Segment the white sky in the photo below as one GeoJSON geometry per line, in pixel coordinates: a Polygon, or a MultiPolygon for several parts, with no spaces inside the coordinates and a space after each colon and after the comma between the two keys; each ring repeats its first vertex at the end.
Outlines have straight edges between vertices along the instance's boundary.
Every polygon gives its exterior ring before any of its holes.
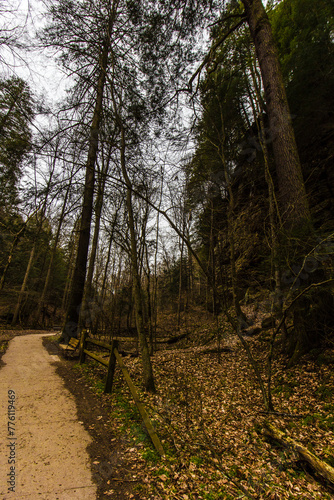
{"type": "Polygon", "coordinates": [[[26,80],[35,94],[47,96],[49,102],[53,103],[64,95],[64,90],[67,84],[67,79],[55,62],[54,59],[46,50],[42,51],[32,46],[34,42],[33,37],[36,31],[42,28],[45,19],[44,15],[45,7],[42,0],[0,0],[0,31],[16,28],[19,42],[23,42],[28,46],[28,50],[18,50],[15,48],[9,49],[3,46],[0,49],[0,53],[4,62],[0,67],[0,71],[4,77],[14,74],[26,80]]]}
{"type": "MultiPolygon", "coordinates": [[[[52,56],[45,51],[40,51],[31,49],[25,52],[21,51],[16,51],[14,58],[12,53],[0,46],[0,54],[7,64],[0,66],[0,73],[4,74],[8,74],[14,73],[28,81],[33,91],[47,96],[51,103],[53,103],[64,95],[64,89],[70,85],[65,76],[57,66],[52,56]]],[[[45,19],[44,14],[46,9],[43,0],[0,0],[0,31],[18,26],[19,39],[29,44],[29,33],[31,38],[35,32],[43,26],[45,19]]],[[[268,0],[263,0],[265,6],[268,0]]]]}
{"type": "MultiPolygon", "coordinates": [[[[65,93],[65,89],[71,85],[68,79],[57,65],[50,53],[32,48],[26,51],[16,51],[12,52],[0,46],[0,54],[7,64],[0,64],[0,74],[5,75],[15,74],[23,78],[28,81],[31,88],[35,94],[45,96],[50,104],[55,104],[65,93]]],[[[45,6],[43,0],[0,0],[0,32],[4,29],[18,28],[19,40],[25,42],[29,45],[32,38],[35,32],[43,27],[45,20],[45,6]]],[[[267,0],[263,0],[263,4],[267,5],[267,0]]]]}

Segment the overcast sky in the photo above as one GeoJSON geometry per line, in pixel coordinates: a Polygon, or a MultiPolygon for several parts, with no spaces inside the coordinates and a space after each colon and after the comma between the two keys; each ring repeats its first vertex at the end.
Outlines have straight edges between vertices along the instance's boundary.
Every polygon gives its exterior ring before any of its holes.
{"type": "Polygon", "coordinates": [[[45,7],[42,0],[0,0],[0,28],[1,32],[9,33],[14,28],[19,42],[24,42],[29,48],[26,50],[21,50],[14,48],[10,50],[3,45],[1,47],[1,56],[2,62],[1,73],[7,76],[14,74],[23,78],[28,82],[33,92],[39,96],[42,94],[47,97],[48,101],[53,103],[64,95],[64,90],[69,84],[68,80],[57,65],[50,53],[48,54],[46,50],[42,51],[33,46],[35,32],[42,28],[45,22],[45,7]]]}
{"type": "MultiPolygon", "coordinates": [[[[0,45],[0,53],[2,61],[2,67],[0,69],[3,75],[14,74],[20,76],[29,82],[30,86],[35,94],[46,96],[51,105],[65,95],[65,89],[70,86],[70,82],[57,65],[50,53],[32,48],[26,51],[15,50],[14,53],[0,45]]],[[[0,30],[10,30],[16,28],[19,40],[28,44],[32,41],[36,31],[42,28],[45,23],[45,6],[43,0],[0,0],[0,30]]],[[[267,4],[266,0],[262,3],[267,4]]]]}

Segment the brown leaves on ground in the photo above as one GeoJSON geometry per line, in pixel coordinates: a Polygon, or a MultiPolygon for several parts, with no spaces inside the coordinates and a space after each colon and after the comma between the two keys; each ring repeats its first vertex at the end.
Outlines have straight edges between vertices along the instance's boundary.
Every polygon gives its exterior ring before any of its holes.
{"type": "MultiPolygon", "coordinates": [[[[204,354],[198,349],[191,349],[200,335],[207,343],[212,337],[213,325],[206,325],[192,342],[195,335],[183,343],[183,349],[160,350],[152,358],[158,393],[154,395],[141,393],[141,397],[155,425],[166,452],[166,457],[160,459],[151,447],[120,372],[116,371],[113,395],[109,396],[115,429],[128,434],[132,442],[127,451],[127,460],[133,463],[135,477],[141,482],[134,498],[177,500],[205,500],[247,498],[266,499],[334,499],[332,490],[313,475],[312,471],[293,453],[267,441],[262,432],[262,423],[266,418],[333,466],[334,462],[334,407],[333,400],[334,376],[331,363],[334,353],[330,351],[316,362],[309,360],[292,369],[286,369],[285,359],[277,354],[273,367],[273,403],[278,414],[269,416],[265,414],[260,392],[245,353],[226,325],[222,329],[222,346],[233,345],[233,352],[222,352],[219,357],[217,353],[204,354]]],[[[268,351],[268,331],[260,339],[248,339],[265,379],[266,358],[268,351]]],[[[141,378],[141,363],[139,358],[125,357],[125,363],[138,388],[141,378]]],[[[103,373],[103,368],[92,364],[94,374],[103,373]]]]}

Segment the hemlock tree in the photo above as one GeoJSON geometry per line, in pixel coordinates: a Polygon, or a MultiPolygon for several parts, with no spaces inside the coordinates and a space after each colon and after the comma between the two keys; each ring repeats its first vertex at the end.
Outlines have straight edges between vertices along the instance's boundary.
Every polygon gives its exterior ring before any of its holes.
{"type": "Polygon", "coordinates": [[[334,4],[329,0],[320,0],[316,3],[312,0],[283,0],[269,14],[280,59],[290,107],[293,117],[293,123],[305,178],[315,227],[330,231],[334,228],[332,215],[334,208],[334,175],[331,159],[334,153],[334,146],[332,138],[332,132],[334,124],[333,112],[334,104],[334,71],[334,48],[333,37],[334,15],[334,4]],[[325,199],[329,201],[324,205],[325,199]]]}
{"type": "Polygon", "coordinates": [[[217,50],[233,32],[237,30],[246,19],[248,24],[259,64],[262,77],[271,137],[275,160],[282,211],[282,218],[287,229],[301,229],[302,234],[308,235],[312,230],[312,224],[298,152],[288,103],[278,56],[269,19],[261,0],[241,0],[245,10],[243,13],[238,3],[233,1],[229,2],[227,6],[220,4],[221,17],[215,24],[221,27],[221,35],[212,45],[208,55],[189,81],[191,85],[197,75],[198,77],[205,65],[211,70],[209,65],[214,58],[217,50]],[[225,30],[226,21],[235,19],[235,25],[225,30]]]}
{"type": "Polygon", "coordinates": [[[4,80],[0,80],[0,190],[1,194],[0,203],[0,208],[9,211],[17,205],[18,201],[18,186],[20,178],[22,174],[22,164],[27,156],[31,147],[31,136],[30,123],[34,115],[34,106],[32,94],[27,83],[18,77],[14,77],[4,80]]]}
{"type": "Polygon", "coordinates": [[[75,79],[75,89],[73,107],[80,107],[80,101],[85,100],[88,105],[87,113],[90,118],[89,130],[87,136],[88,149],[85,170],[85,176],[78,246],[69,300],[63,332],[64,340],[68,341],[70,337],[78,335],[79,316],[83,297],[88,253],[93,206],[95,179],[95,167],[98,154],[99,136],[102,117],[103,101],[107,71],[110,62],[112,50],[112,38],[117,32],[116,22],[119,14],[119,1],[94,2],[90,0],[86,2],[75,3],[69,0],[61,0],[57,4],[49,3],[50,24],[44,31],[41,38],[44,45],[51,47],[60,52],[60,62],[75,79]]]}
{"type": "Polygon", "coordinates": [[[282,73],[269,19],[261,0],[242,0],[245,10],[247,19],[260,67],[263,82],[266,105],[277,173],[282,211],[282,218],[288,228],[301,229],[304,234],[308,235],[312,226],[310,212],[293,128],[282,73]]]}
{"type": "Polygon", "coordinates": [[[28,220],[24,221],[19,214],[19,184],[23,171],[23,166],[29,155],[32,136],[30,128],[30,123],[34,115],[34,103],[30,89],[26,82],[19,78],[13,77],[6,79],[0,79],[0,225],[0,268],[1,272],[0,289],[4,287],[7,274],[12,263],[13,255],[20,240],[23,237],[28,220]]]}
{"type": "MultiPolygon", "coordinates": [[[[300,254],[305,255],[306,244],[316,245],[305,187],[285,90],[283,78],[269,20],[261,1],[257,0],[242,0],[260,67],[264,89],[265,107],[269,121],[269,136],[266,141],[272,143],[280,198],[280,209],[284,232],[287,237],[287,245],[280,244],[281,261],[286,253],[288,265],[297,267],[291,259],[301,258],[300,254]],[[296,236],[303,237],[298,240],[296,236]]],[[[319,265],[317,272],[311,275],[312,290],[294,305],[294,330],[290,337],[293,356],[293,360],[320,339],[320,329],[328,328],[333,324],[332,311],[333,298],[330,291],[323,282],[326,282],[326,270],[319,265]]],[[[327,15],[323,30],[314,29],[315,16],[305,16],[301,9],[301,2],[288,0],[279,4],[277,16],[281,13],[288,13],[285,22],[290,28],[292,21],[289,16],[290,9],[293,5],[294,24],[298,8],[306,27],[304,34],[312,48],[307,51],[308,56],[322,50],[326,47],[330,48],[330,23],[327,15]],[[314,41],[321,37],[323,44],[318,44],[314,41]]],[[[303,35],[293,30],[293,51],[284,50],[284,67],[291,69],[285,76],[290,90],[294,88],[295,80],[303,70],[305,76],[306,65],[300,61],[300,55],[304,49],[303,44],[303,35]],[[291,67],[291,59],[299,63],[291,67]]],[[[223,35],[218,42],[214,42],[212,51],[206,61],[213,64],[208,69],[212,75],[212,67],[216,62],[212,54],[217,54],[217,48],[225,39],[223,35]]],[[[225,20],[243,16],[238,7],[237,12],[227,13],[225,20]]],[[[294,282],[302,270],[300,266],[290,282],[294,282]]],[[[329,5],[324,1],[323,6],[330,12],[329,5]]],[[[286,37],[281,35],[278,39],[282,43],[286,37]]],[[[299,102],[302,96],[308,93],[298,93],[299,102]]],[[[280,15],[278,25],[283,20],[280,15]]],[[[289,300],[294,299],[289,292],[289,300]]],[[[230,31],[224,30],[228,36],[230,31]]],[[[327,66],[322,64],[322,70],[327,66]]],[[[308,289],[306,282],[304,290],[308,289]]],[[[237,22],[235,29],[240,26],[237,22]]],[[[283,29],[283,35],[287,34],[283,29]]],[[[307,67],[309,73],[311,68],[307,67]]]]}
{"type": "MultiPolygon", "coordinates": [[[[185,48],[182,43],[185,28],[184,20],[180,18],[174,2],[129,2],[122,0],[109,0],[74,2],[70,0],[61,0],[57,2],[49,2],[50,25],[44,30],[41,38],[44,46],[53,47],[60,55],[60,61],[65,69],[76,80],[70,101],[73,108],[73,118],[80,114],[90,118],[90,122],[85,121],[86,129],[79,123],[83,137],[86,133],[88,149],[85,168],[86,174],[77,255],[64,331],[65,338],[77,335],[78,323],[84,288],[93,204],[96,162],[100,153],[99,146],[102,117],[109,105],[106,99],[106,85],[110,86],[117,95],[117,99],[121,96],[128,115],[132,115],[134,124],[142,120],[148,124],[151,113],[156,114],[164,108],[162,100],[167,86],[165,75],[169,75],[170,92],[174,89],[172,75],[182,73],[182,54],[185,48]],[[171,54],[179,56],[173,59],[171,54]],[[140,81],[140,91],[137,85],[140,81]]],[[[186,8],[187,24],[191,25],[195,15],[199,18],[199,6],[194,6],[186,8]]],[[[131,129],[126,142],[136,137],[135,129],[131,129]]]]}

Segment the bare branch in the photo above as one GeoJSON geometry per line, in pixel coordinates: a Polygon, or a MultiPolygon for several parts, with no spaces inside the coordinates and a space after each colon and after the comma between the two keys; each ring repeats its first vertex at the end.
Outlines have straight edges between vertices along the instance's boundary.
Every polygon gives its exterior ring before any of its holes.
{"type": "Polygon", "coordinates": [[[222,45],[227,38],[235,31],[244,24],[244,23],[246,19],[244,17],[226,33],[220,38],[217,41],[211,48],[209,52],[201,64],[189,80],[188,85],[191,93],[192,89],[192,84],[195,78],[198,76],[200,77],[200,74],[205,65],[211,60],[216,51],[218,47],[222,45]]]}

